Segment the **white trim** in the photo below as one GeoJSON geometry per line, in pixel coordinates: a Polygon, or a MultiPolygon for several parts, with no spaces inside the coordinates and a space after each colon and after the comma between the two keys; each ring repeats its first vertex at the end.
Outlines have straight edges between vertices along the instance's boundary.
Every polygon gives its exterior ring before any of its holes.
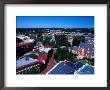
{"type": "Polygon", "coordinates": [[[59,64],[64,61],[61,61],[55,65],[51,70],[46,73],[47,76],[52,70],[58,66],[58,64],[59,64]]]}

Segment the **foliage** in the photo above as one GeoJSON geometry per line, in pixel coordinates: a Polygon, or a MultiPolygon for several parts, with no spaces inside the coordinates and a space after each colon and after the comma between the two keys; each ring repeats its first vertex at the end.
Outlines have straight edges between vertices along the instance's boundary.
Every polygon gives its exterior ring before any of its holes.
{"type": "Polygon", "coordinates": [[[60,35],[58,35],[54,38],[56,39],[56,44],[60,46],[71,46],[69,42],[68,41],[68,40],[64,34],[60,35]]]}
{"type": "Polygon", "coordinates": [[[49,41],[52,39],[50,37],[46,37],[43,41],[43,45],[55,46],[56,45],[54,41],[49,41]]]}
{"type": "Polygon", "coordinates": [[[80,46],[78,45],[82,42],[83,43],[85,43],[86,39],[85,41],[85,36],[78,36],[74,37],[72,44],[74,46],[80,46]]]}
{"type": "Polygon", "coordinates": [[[85,36],[81,36],[81,42],[84,43],[85,43],[86,39],[85,41],[85,36]]]}
{"type": "Polygon", "coordinates": [[[65,35],[56,35],[55,40],[56,41],[51,41],[51,38],[50,37],[46,37],[43,41],[43,45],[48,45],[52,46],[56,48],[59,48],[61,46],[68,46],[66,47],[70,46],[69,47],[72,45],[68,42],[68,40],[65,35]]]}
{"type": "Polygon", "coordinates": [[[50,44],[50,46],[55,46],[55,44],[56,46],[55,41],[51,41],[50,44]]]}
{"type": "Polygon", "coordinates": [[[38,52],[40,54],[38,55],[46,54],[46,52],[44,51],[38,52]]]}
{"type": "Polygon", "coordinates": [[[27,61],[29,57],[35,59],[37,58],[37,55],[33,54],[28,54],[30,55],[25,55],[26,59],[27,61]]]}
{"type": "Polygon", "coordinates": [[[82,60],[78,60],[85,64],[87,64],[91,65],[91,62],[85,59],[80,59],[82,60]]]}
{"type": "Polygon", "coordinates": [[[55,44],[54,43],[53,48],[60,48],[60,45],[55,44]]]}
{"type": "Polygon", "coordinates": [[[73,62],[74,63],[76,63],[78,60],[74,55],[73,62]]]}
{"type": "Polygon", "coordinates": [[[75,36],[72,42],[72,45],[75,46],[79,46],[80,42],[80,37],[77,36],[76,38],[75,36]]]}
{"type": "Polygon", "coordinates": [[[91,65],[94,66],[94,58],[89,59],[89,58],[84,57],[84,60],[88,60],[86,61],[90,62],[91,65]]]}
{"type": "Polygon", "coordinates": [[[37,37],[38,40],[42,42],[43,41],[43,37],[42,34],[38,34],[37,37]]]}
{"type": "Polygon", "coordinates": [[[74,61],[74,57],[75,58],[71,52],[69,52],[67,48],[58,48],[54,56],[54,58],[55,58],[57,62],[62,61],[66,60],[65,59],[69,61],[74,61]]]}
{"type": "Polygon", "coordinates": [[[25,74],[39,74],[40,73],[39,69],[37,69],[34,67],[30,69],[25,71],[25,74]]]}
{"type": "Polygon", "coordinates": [[[50,45],[51,41],[50,43],[51,38],[50,37],[46,37],[43,41],[43,45],[50,45]]]}
{"type": "Polygon", "coordinates": [[[24,42],[23,41],[23,40],[19,38],[16,38],[16,43],[24,42]]]}

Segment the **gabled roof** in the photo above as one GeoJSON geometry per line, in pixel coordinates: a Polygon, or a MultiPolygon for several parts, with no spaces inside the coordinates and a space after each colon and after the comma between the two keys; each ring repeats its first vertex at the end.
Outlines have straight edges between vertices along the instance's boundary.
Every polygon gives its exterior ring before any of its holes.
{"type": "Polygon", "coordinates": [[[49,74],[74,74],[74,72],[83,66],[83,63],[79,62],[75,63],[68,61],[67,63],[66,61],[66,65],[64,61],[59,62],[56,66],[55,66],[48,72],[46,73],[49,74]]]}
{"type": "Polygon", "coordinates": [[[90,65],[85,65],[76,73],[79,74],[94,74],[94,67],[90,65]]]}

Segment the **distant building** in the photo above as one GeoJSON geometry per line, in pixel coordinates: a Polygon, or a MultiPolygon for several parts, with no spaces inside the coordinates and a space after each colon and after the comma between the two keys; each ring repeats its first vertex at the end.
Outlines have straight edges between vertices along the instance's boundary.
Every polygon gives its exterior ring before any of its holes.
{"type": "Polygon", "coordinates": [[[50,41],[53,42],[55,42],[55,34],[52,34],[52,37],[50,41]]]}

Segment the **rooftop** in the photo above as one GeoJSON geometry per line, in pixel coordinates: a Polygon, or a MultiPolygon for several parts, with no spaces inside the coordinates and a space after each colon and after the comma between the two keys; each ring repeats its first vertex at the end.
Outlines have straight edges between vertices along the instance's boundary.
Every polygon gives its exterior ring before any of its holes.
{"type": "Polygon", "coordinates": [[[61,61],[53,67],[49,72],[46,73],[49,74],[75,74],[73,73],[84,65],[84,64],[80,62],[75,63],[75,65],[73,62],[67,61],[66,63],[63,61],[61,61]]]}

